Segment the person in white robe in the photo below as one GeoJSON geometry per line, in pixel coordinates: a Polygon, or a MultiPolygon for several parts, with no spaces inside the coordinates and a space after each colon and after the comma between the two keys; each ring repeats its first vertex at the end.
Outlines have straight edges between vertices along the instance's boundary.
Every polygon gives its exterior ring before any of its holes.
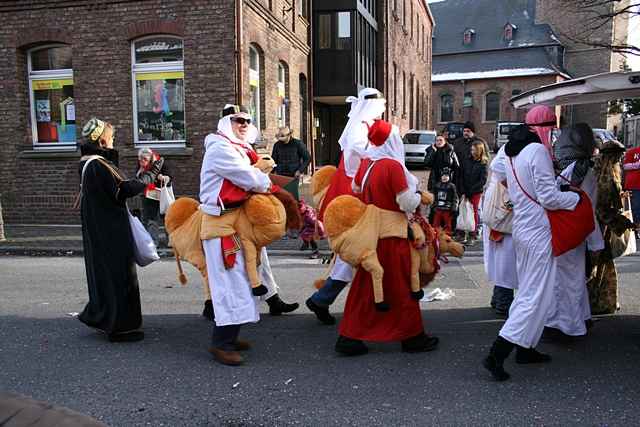
{"type": "MultiPolygon", "coordinates": [[[[587,333],[586,322],[591,319],[591,313],[587,286],[586,267],[586,251],[598,252],[605,248],[600,226],[596,226],[594,230],[582,244],[556,258],[557,264],[557,272],[554,292],[556,301],[555,307],[546,323],[546,327],[559,332],[548,335],[562,338],[562,334],[569,336],[582,336],[587,333]]],[[[597,199],[597,180],[594,172],[592,159],[596,145],[592,130],[587,124],[579,123],[563,131],[555,147],[555,156],[558,166],[563,169],[557,180],[558,187],[569,184],[581,188],[589,197],[594,207],[597,199]]],[[[594,220],[597,225],[597,220],[594,209],[594,220]]],[[[546,330],[545,337],[552,331],[546,330]]]]}
{"type": "MultiPolygon", "coordinates": [[[[200,209],[206,214],[214,216],[223,215],[229,210],[239,207],[246,198],[249,192],[262,193],[268,192],[272,185],[269,176],[252,166],[251,153],[255,154],[247,140],[250,135],[251,117],[247,112],[239,111],[221,118],[216,133],[209,134],[205,139],[205,150],[200,179],[200,209]]],[[[223,247],[222,238],[213,238],[202,241],[207,265],[207,269],[215,319],[213,331],[212,344],[209,350],[220,364],[239,365],[245,361],[237,351],[248,348],[248,343],[238,340],[241,324],[259,321],[259,314],[257,306],[258,296],[251,288],[246,271],[241,247],[237,247],[233,258],[229,261],[228,252],[223,247]]]]}
{"type": "Polygon", "coordinates": [[[515,251],[511,232],[512,228],[509,224],[512,222],[513,213],[507,213],[508,192],[506,188],[506,169],[507,161],[503,145],[490,164],[490,182],[483,196],[483,216],[488,215],[492,212],[500,212],[500,218],[483,218],[484,223],[483,232],[483,250],[485,272],[490,282],[494,284],[494,289],[491,301],[492,308],[500,315],[506,315],[514,298],[514,291],[518,286],[515,251]],[[493,226],[499,228],[493,222],[500,219],[501,231],[490,228],[493,226]],[[501,206],[488,206],[489,203],[499,203],[501,206]]]}
{"type": "MultiPolygon", "coordinates": [[[[538,363],[550,361],[550,356],[540,353],[535,350],[543,331],[544,326],[555,303],[554,291],[557,262],[552,252],[551,233],[550,225],[545,210],[574,210],[579,200],[579,195],[573,192],[562,192],[557,188],[551,156],[536,134],[531,131],[527,125],[521,125],[513,131],[505,148],[505,153],[508,158],[506,171],[509,196],[514,206],[513,231],[513,240],[515,248],[518,283],[518,290],[509,312],[509,316],[499,333],[488,355],[483,361],[483,366],[499,381],[507,380],[510,376],[504,369],[503,362],[516,346],[516,363],[538,363]],[[538,203],[531,200],[529,196],[535,199],[538,203]]],[[[527,120],[528,125],[536,124],[527,120]]]]}

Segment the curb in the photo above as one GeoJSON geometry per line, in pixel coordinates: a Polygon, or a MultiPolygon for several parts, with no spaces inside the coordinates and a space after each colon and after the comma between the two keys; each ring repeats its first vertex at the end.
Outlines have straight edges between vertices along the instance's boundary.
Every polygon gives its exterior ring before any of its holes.
{"type": "MultiPolygon", "coordinates": [[[[84,253],[82,248],[71,248],[63,249],[59,248],[37,247],[28,248],[15,246],[5,246],[0,248],[0,256],[17,256],[40,257],[83,257],[84,253]]],[[[309,252],[302,252],[298,250],[282,249],[268,249],[269,256],[284,257],[297,257],[301,255],[309,254],[309,252]]],[[[164,249],[158,249],[158,253],[161,259],[166,258],[172,258],[174,255],[171,249],[162,248],[164,249]]],[[[320,257],[332,255],[330,251],[320,250],[320,257]]],[[[309,259],[307,255],[301,258],[309,259]]]]}

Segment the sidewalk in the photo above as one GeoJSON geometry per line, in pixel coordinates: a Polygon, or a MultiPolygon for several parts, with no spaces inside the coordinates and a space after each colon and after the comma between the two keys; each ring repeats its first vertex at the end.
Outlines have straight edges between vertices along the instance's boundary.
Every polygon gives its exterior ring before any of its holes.
{"type": "MultiPolygon", "coordinates": [[[[0,255],[52,256],[83,256],[82,232],[80,225],[13,225],[5,224],[5,236],[7,240],[0,243],[0,255]]],[[[270,245],[268,249],[271,254],[283,256],[303,254],[299,250],[302,242],[298,239],[282,239],[270,245]]],[[[158,250],[161,257],[173,257],[173,251],[165,245],[164,229],[162,229],[161,246],[158,250]]],[[[329,254],[327,241],[318,242],[321,254],[329,254]]],[[[303,253],[311,254],[310,250],[303,253]]]]}
{"type": "MultiPolygon", "coordinates": [[[[11,225],[5,224],[6,241],[0,243],[0,255],[37,256],[83,256],[83,248],[81,227],[77,225],[11,225]]],[[[311,254],[311,251],[300,252],[301,239],[282,239],[268,246],[269,254],[276,256],[299,256],[303,254],[311,254]]],[[[158,252],[161,257],[173,257],[173,251],[165,245],[164,229],[162,229],[161,244],[158,252]]],[[[482,242],[478,241],[475,245],[467,248],[467,256],[479,256],[482,252],[482,242]]],[[[330,252],[327,240],[318,242],[321,255],[328,255],[330,252]]]]}

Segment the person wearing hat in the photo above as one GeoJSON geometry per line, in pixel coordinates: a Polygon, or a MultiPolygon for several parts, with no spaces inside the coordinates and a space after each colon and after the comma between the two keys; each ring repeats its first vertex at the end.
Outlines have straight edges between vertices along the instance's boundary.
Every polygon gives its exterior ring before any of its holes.
{"type": "MultiPolygon", "coordinates": [[[[222,117],[218,123],[217,132],[207,135],[204,142],[205,149],[200,178],[200,211],[214,219],[240,207],[254,193],[268,193],[273,188],[269,176],[253,166],[259,159],[251,144],[258,132],[252,124],[252,119],[245,108],[227,104],[223,110],[222,117]]],[[[271,302],[284,304],[278,297],[274,286],[268,287],[264,285],[252,289],[246,272],[242,248],[234,237],[212,235],[202,241],[207,267],[214,321],[212,341],[209,351],[219,363],[236,366],[245,362],[239,351],[249,349],[249,343],[238,339],[241,324],[259,322],[258,297],[271,294],[271,302]]],[[[268,265],[266,250],[261,252],[261,263],[268,265]]],[[[267,284],[273,280],[270,274],[263,281],[267,284]]],[[[260,276],[265,277],[263,267],[260,276]]],[[[296,303],[292,308],[298,308],[296,303]]]]}
{"type": "Polygon", "coordinates": [[[452,214],[458,209],[458,199],[456,187],[450,180],[451,173],[449,167],[445,167],[440,170],[440,182],[435,185],[432,190],[435,198],[434,205],[435,212],[432,225],[437,228],[441,228],[450,234],[452,231],[452,214]]]}
{"type": "Polygon", "coordinates": [[[147,185],[155,181],[163,165],[163,159],[156,159],[145,172],[133,179],[126,179],[124,174],[118,169],[118,153],[114,148],[114,130],[111,124],[93,117],[83,128],[82,133],[85,140],[80,147],[82,155],[79,166],[81,179],[80,205],[84,255],[86,268],[89,302],[77,318],[88,326],[104,332],[110,341],[139,341],[145,337],[141,330],[142,320],[139,287],[134,258],[134,246],[126,200],[144,192],[147,185]]]}
{"type": "MultiPolygon", "coordinates": [[[[475,127],[473,122],[467,121],[464,125],[462,137],[456,139],[453,143],[454,150],[459,162],[460,167],[455,178],[455,183],[459,197],[465,196],[471,202],[473,195],[471,191],[475,184],[474,180],[475,175],[474,171],[476,162],[472,153],[474,143],[479,142],[483,144],[485,153],[489,152],[486,141],[475,134],[475,127]]],[[[474,240],[477,238],[477,232],[471,232],[471,239],[474,240]]],[[[463,239],[462,234],[458,236],[463,239]]],[[[455,225],[455,217],[454,219],[454,227],[455,225]]]]}
{"type": "Polygon", "coordinates": [[[285,176],[299,178],[306,170],[311,160],[311,158],[306,146],[298,139],[292,137],[292,131],[288,126],[280,127],[276,135],[277,142],[275,144],[272,151],[272,158],[276,164],[274,173],[285,176]]]}
{"type": "Polygon", "coordinates": [[[603,143],[595,160],[594,170],[597,184],[597,198],[593,206],[597,219],[602,231],[605,244],[605,248],[597,254],[590,254],[589,263],[591,267],[587,284],[591,311],[593,315],[611,314],[619,309],[618,278],[614,257],[620,253],[614,255],[612,245],[622,237],[626,230],[632,230],[636,227],[624,213],[625,208],[622,197],[623,192],[621,162],[625,152],[625,147],[617,141],[612,140],[603,143]]]}
{"type": "MultiPolygon", "coordinates": [[[[378,241],[377,256],[384,270],[383,285],[386,305],[375,304],[371,275],[361,267],[357,270],[350,289],[339,330],[340,335],[335,346],[337,352],[344,355],[353,356],[365,354],[368,350],[363,341],[388,342],[401,342],[402,352],[423,352],[435,349],[439,339],[425,334],[419,304],[420,295],[412,294],[410,286],[411,265],[410,256],[410,240],[402,238],[386,238],[378,241]]],[[[421,204],[421,195],[417,190],[419,181],[405,168],[403,145],[398,128],[383,120],[375,120],[368,130],[369,145],[353,181],[354,191],[360,195],[364,203],[373,204],[379,208],[412,215],[421,204]]]]}

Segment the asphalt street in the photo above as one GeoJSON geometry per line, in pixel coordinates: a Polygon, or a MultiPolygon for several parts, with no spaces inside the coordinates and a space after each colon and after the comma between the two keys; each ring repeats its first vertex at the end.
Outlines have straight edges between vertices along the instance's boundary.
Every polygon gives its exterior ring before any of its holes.
{"type": "MultiPolygon", "coordinates": [[[[244,328],[241,335],[253,343],[244,367],[226,367],[213,362],[207,351],[212,325],[200,316],[202,305],[201,281],[194,268],[188,267],[189,285],[179,286],[173,260],[163,260],[139,270],[146,339],[139,343],[108,343],[103,336],[82,325],[72,314],[81,311],[87,299],[83,258],[40,258],[0,257],[0,390],[20,393],[85,413],[113,426],[310,425],[637,425],[639,416],[640,326],[639,256],[620,260],[622,309],[618,314],[599,318],[589,337],[569,343],[542,343],[540,349],[555,357],[550,365],[522,367],[510,360],[506,363],[513,380],[504,384],[493,382],[479,364],[502,323],[487,306],[491,290],[484,277],[480,252],[471,252],[461,262],[452,259],[431,287],[450,288],[456,293],[452,299],[421,304],[426,329],[442,339],[438,350],[424,354],[402,354],[397,344],[372,344],[370,354],[356,358],[342,358],[333,351],[337,328],[320,325],[304,307],[293,314],[277,317],[264,315],[260,323],[244,328]]],[[[272,263],[284,300],[303,302],[313,290],[311,282],[325,271],[322,264],[302,257],[273,257],[272,263]]],[[[334,307],[334,312],[341,313],[346,292],[334,307]]]]}

